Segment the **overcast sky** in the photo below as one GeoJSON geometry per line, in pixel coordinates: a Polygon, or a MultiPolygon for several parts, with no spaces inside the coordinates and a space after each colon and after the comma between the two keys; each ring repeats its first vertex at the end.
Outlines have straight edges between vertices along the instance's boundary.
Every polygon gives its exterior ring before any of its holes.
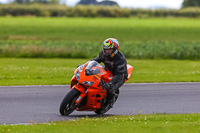
{"type": "MultiPolygon", "coordinates": [[[[158,6],[171,8],[178,9],[180,8],[183,1],[184,0],[112,0],[115,1],[122,7],[126,7],[139,8],[146,8],[158,6]]],[[[74,5],[81,0],[67,0],[67,5],[73,6],[74,5]]],[[[103,0],[97,0],[99,2],[103,0]]]]}
{"type": "MultiPolygon", "coordinates": [[[[115,1],[122,7],[140,8],[159,7],[164,7],[178,9],[180,8],[183,1],[184,0],[112,0],[115,1]]],[[[69,6],[73,6],[78,2],[81,0],[66,0],[67,5],[69,6]]],[[[0,3],[5,3],[10,0],[0,0],[0,3]]],[[[103,1],[101,0],[97,0],[98,2],[103,1]]],[[[65,0],[61,0],[63,1],[65,0]]]]}

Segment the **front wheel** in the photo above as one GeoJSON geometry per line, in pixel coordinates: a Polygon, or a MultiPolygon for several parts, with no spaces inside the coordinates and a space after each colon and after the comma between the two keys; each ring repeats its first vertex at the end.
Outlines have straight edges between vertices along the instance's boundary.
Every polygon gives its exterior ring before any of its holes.
{"type": "Polygon", "coordinates": [[[80,94],[80,92],[74,88],[73,90],[72,88],[64,98],[62,102],[61,101],[60,110],[60,114],[66,116],[70,114],[75,110],[77,106],[75,102],[79,96],[80,94]]]}

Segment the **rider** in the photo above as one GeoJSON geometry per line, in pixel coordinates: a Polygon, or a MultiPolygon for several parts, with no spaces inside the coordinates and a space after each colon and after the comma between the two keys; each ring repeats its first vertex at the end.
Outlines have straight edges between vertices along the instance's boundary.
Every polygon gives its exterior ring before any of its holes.
{"type": "Polygon", "coordinates": [[[103,49],[96,58],[92,59],[93,60],[99,62],[103,62],[105,66],[108,70],[110,70],[113,75],[113,77],[111,81],[107,83],[106,83],[102,81],[101,84],[102,87],[107,90],[107,97],[106,102],[103,107],[103,108],[107,108],[110,107],[111,109],[115,101],[115,95],[118,91],[119,94],[119,89],[124,83],[128,76],[127,67],[127,63],[126,59],[122,53],[120,52],[119,51],[119,44],[116,38],[107,38],[103,43],[103,49]]]}

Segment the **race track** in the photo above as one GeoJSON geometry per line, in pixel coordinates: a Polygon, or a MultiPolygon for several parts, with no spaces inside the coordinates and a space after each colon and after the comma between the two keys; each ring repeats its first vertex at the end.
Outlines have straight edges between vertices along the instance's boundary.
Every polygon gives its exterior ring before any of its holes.
{"type": "MultiPolygon", "coordinates": [[[[200,113],[200,83],[162,83],[158,84],[154,83],[152,84],[126,84],[120,88],[120,95],[116,103],[112,109],[103,116],[122,115],[148,114],[157,113],[200,113]]],[[[59,107],[62,100],[65,95],[69,90],[69,86],[29,86],[5,87],[1,86],[0,89],[0,124],[10,124],[33,123],[40,123],[44,122],[66,120],[88,116],[91,117],[99,117],[93,112],[80,112],[74,111],[69,117],[64,117],[59,114],[59,107]]]]}

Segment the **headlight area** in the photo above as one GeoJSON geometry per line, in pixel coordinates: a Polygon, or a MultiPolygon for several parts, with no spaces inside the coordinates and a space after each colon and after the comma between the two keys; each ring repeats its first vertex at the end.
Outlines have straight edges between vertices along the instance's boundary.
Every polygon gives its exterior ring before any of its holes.
{"type": "Polygon", "coordinates": [[[80,80],[79,70],[78,72],[77,70],[76,74],[75,74],[77,79],[80,80]]]}
{"type": "Polygon", "coordinates": [[[89,86],[91,86],[95,83],[93,82],[85,81],[81,83],[85,84],[89,86]]]}

